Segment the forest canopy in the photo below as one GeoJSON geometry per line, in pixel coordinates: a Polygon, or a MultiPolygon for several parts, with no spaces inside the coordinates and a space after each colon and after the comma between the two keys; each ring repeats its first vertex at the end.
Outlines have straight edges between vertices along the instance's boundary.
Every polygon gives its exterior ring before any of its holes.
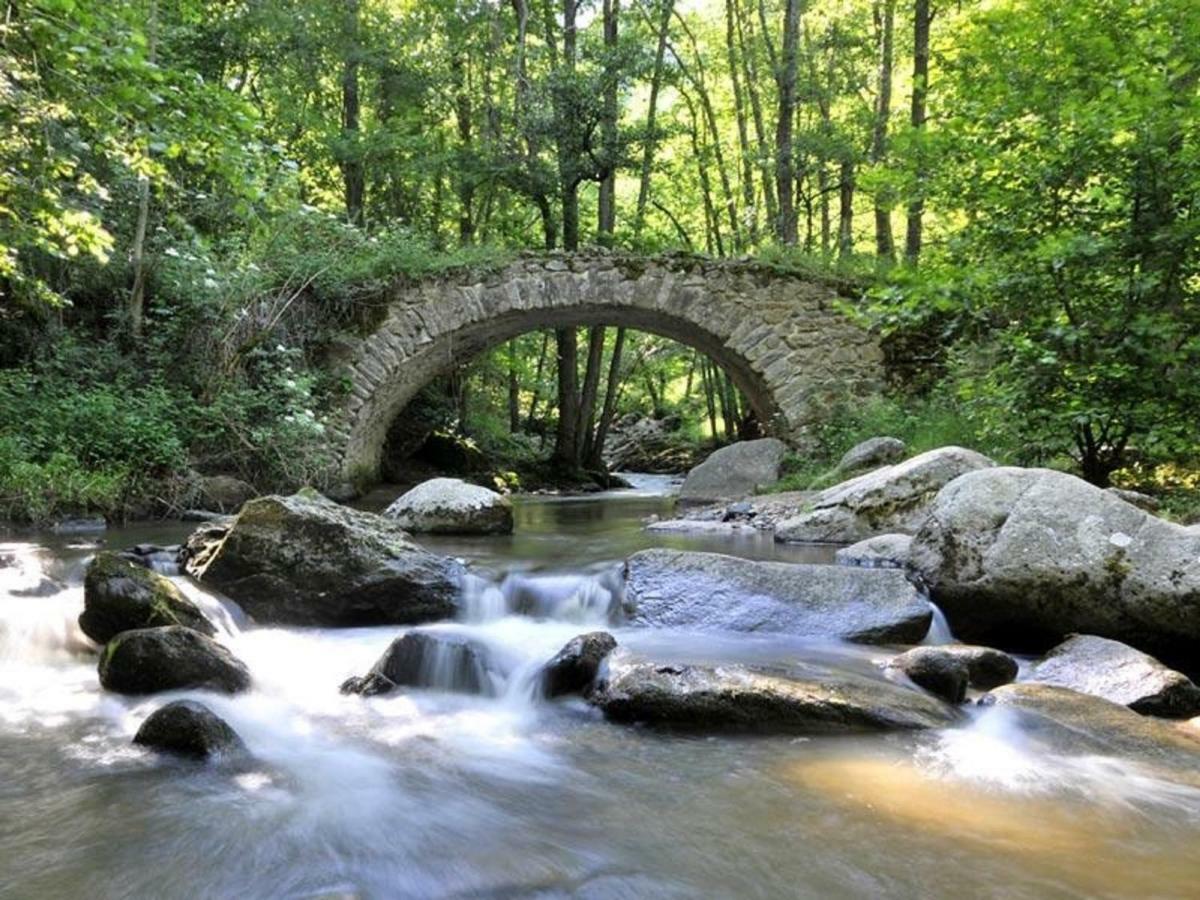
{"type": "MultiPolygon", "coordinates": [[[[853,309],[903,363],[886,397],[833,410],[796,466],[803,478],[822,469],[852,437],[890,430],[920,441],[960,440],[1007,461],[1072,467],[1098,485],[1114,481],[1164,492],[1196,485],[1200,347],[1200,16],[1189,0],[215,0],[0,0],[0,513],[33,519],[80,507],[118,515],[148,501],[175,504],[171,478],[193,469],[234,472],[267,490],[327,478],[326,418],[344,385],[327,351],[371,314],[389,284],[463,267],[493,268],[518,251],[604,246],[645,254],[667,251],[743,257],[853,285],[853,309]]],[[[551,454],[566,468],[601,467],[606,395],[619,415],[676,416],[695,442],[732,439],[752,427],[729,379],[693,351],[650,336],[600,326],[521,336],[429,390],[439,421],[497,456],[551,454]]]]}

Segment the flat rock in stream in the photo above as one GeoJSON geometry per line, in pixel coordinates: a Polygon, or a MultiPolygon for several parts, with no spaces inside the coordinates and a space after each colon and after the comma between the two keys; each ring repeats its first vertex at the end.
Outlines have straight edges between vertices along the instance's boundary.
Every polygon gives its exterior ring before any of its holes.
{"type": "Polygon", "coordinates": [[[929,695],[897,685],[853,675],[829,673],[798,678],[736,666],[663,665],[642,662],[617,666],[589,698],[610,720],[705,732],[743,731],[782,734],[818,734],[937,728],[954,723],[959,716],[950,706],[929,695]]]}
{"type": "Polygon", "coordinates": [[[803,637],[846,640],[859,643],[917,643],[925,637],[932,619],[932,608],[900,570],[752,561],[719,554],[656,549],[635,553],[626,563],[625,614],[634,625],[704,630],[784,633],[803,637]]]}
{"type": "Polygon", "coordinates": [[[1177,718],[1186,718],[1200,714],[1200,689],[1185,675],[1166,666],[1153,657],[1117,641],[1089,635],[1075,635],[1053,649],[1029,672],[1029,680],[1069,688],[1127,706],[1139,713],[1177,718]]]}
{"type": "Polygon", "coordinates": [[[237,601],[248,614],[261,623],[334,626],[356,626],[417,623],[450,617],[455,613],[464,568],[458,561],[429,552],[414,544],[400,526],[384,517],[338,505],[313,491],[306,490],[291,496],[266,496],[249,501],[228,527],[204,526],[187,545],[189,573],[237,601]]]}

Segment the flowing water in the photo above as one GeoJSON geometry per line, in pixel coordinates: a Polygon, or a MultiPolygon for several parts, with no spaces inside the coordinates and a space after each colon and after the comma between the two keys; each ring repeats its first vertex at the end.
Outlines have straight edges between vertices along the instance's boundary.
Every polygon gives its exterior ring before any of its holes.
{"type": "MultiPolygon", "coordinates": [[[[0,547],[0,897],[503,897],[1200,897],[1200,789],[1130,759],[1102,757],[1039,744],[1006,709],[977,710],[963,727],[936,733],[803,739],[671,735],[607,723],[580,701],[545,703],[533,688],[536,668],[576,633],[606,624],[623,557],[648,545],[684,546],[754,557],[829,562],[826,548],[781,548],[761,536],[696,540],[643,533],[645,517],[669,514],[671,502],[652,481],[639,489],[579,499],[529,498],[519,502],[513,537],[424,541],[473,564],[459,620],[425,627],[488,648],[483,694],[459,693],[464,661],[453,653],[428,662],[428,687],[368,699],[338,694],[341,680],[366,671],[402,628],[336,630],[251,627],[237,609],[179,579],[220,625],[222,638],[252,669],[254,690],[234,698],[194,692],[134,699],[99,692],[93,651],[74,624],[82,605],[82,572],[94,548],[59,538],[13,540],[0,547]],[[154,756],[129,743],[140,722],[166,699],[201,698],[240,732],[253,757],[247,764],[203,765],[154,756]]],[[[880,678],[877,662],[887,651],[759,635],[698,634],[615,628],[624,651],[664,661],[832,665],[880,678]]],[[[108,546],[179,541],[187,526],[164,524],[108,533],[108,546]]],[[[930,640],[947,638],[941,620],[930,640]]]]}

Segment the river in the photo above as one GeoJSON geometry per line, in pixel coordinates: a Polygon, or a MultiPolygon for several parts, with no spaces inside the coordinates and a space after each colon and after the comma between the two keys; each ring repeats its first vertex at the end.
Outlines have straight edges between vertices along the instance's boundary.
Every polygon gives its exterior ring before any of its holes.
{"type": "MultiPolygon", "coordinates": [[[[779,547],[765,537],[691,539],[645,533],[641,523],[672,508],[659,480],[632,489],[581,498],[521,498],[513,537],[421,541],[433,549],[468,559],[474,572],[459,620],[435,625],[483,640],[501,664],[488,697],[417,688],[370,700],[338,693],[341,680],[365,672],[401,629],[251,628],[237,609],[179,579],[221,624],[222,638],[251,669],[255,687],[236,698],[193,692],[136,699],[99,691],[94,655],[74,623],[82,607],[82,575],[93,547],[78,539],[28,534],[0,546],[0,897],[200,897],[527,898],[1194,897],[1200,894],[1200,790],[1162,778],[1137,761],[1043,746],[1003,709],[976,709],[965,726],[932,733],[827,738],[700,737],[608,724],[581,701],[539,703],[530,687],[532,672],[573,635],[599,626],[621,559],[646,546],[693,547],[758,558],[830,562],[825,548],[779,547]],[[238,730],[254,757],[248,764],[206,766],[152,755],[129,743],[143,718],[179,695],[199,697],[238,730]]],[[[877,676],[885,650],[758,635],[720,635],[616,628],[614,634],[625,649],[663,661],[822,664],[877,676]]],[[[107,546],[178,542],[190,529],[181,523],[158,523],[106,533],[107,546]]]]}

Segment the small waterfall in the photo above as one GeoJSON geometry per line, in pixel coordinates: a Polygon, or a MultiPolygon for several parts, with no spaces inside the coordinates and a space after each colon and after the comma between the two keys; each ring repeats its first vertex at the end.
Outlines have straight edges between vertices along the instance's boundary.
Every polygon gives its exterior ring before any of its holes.
{"type": "Polygon", "coordinates": [[[92,645],[79,628],[77,619],[82,609],[82,586],[68,587],[47,576],[37,552],[31,545],[8,544],[0,546],[0,661],[48,661],[88,651],[92,645]]]}
{"type": "Polygon", "coordinates": [[[929,630],[921,643],[927,645],[941,645],[954,643],[955,639],[948,622],[943,612],[936,604],[930,602],[932,613],[932,619],[929,630]]]}
{"type": "Polygon", "coordinates": [[[469,622],[487,622],[502,618],[509,614],[508,599],[500,586],[489,580],[478,575],[468,574],[463,585],[462,620],[469,622]]]}
{"type": "Polygon", "coordinates": [[[188,599],[192,601],[213,624],[223,638],[234,638],[242,632],[247,623],[247,616],[234,601],[209,591],[187,577],[177,576],[170,579],[188,599]]]}
{"type": "Polygon", "coordinates": [[[623,594],[620,575],[613,569],[597,575],[509,575],[502,584],[501,589],[507,599],[508,610],[530,617],[574,622],[580,624],[606,624],[618,618],[623,594]]]}

